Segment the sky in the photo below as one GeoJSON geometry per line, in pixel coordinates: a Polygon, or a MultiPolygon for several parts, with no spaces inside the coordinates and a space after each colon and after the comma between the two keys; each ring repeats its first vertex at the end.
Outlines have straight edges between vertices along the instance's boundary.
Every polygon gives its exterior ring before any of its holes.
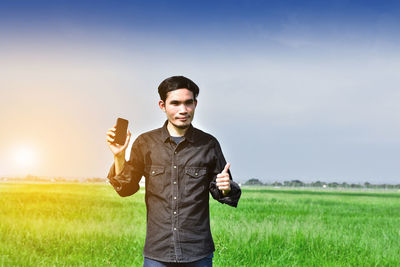
{"type": "Polygon", "coordinates": [[[231,1],[0,1],[0,177],[33,175],[59,177],[106,177],[114,158],[105,141],[106,132],[120,116],[129,120],[129,128],[135,138],[142,133],[162,126],[166,118],[158,106],[157,88],[161,81],[173,75],[184,75],[199,84],[200,92],[193,125],[215,136],[220,142],[226,159],[230,162],[233,179],[242,182],[255,178],[268,182],[291,180],[360,183],[400,183],[400,104],[400,2],[394,1],[231,1]]]}

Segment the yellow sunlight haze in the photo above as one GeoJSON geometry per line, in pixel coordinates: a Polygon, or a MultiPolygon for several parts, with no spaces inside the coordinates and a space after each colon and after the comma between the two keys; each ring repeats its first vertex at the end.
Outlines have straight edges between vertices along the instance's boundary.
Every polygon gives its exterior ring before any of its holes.
{"type": "Polygon", "coordinates": [[[38,160],[38,156],[36,151],[34,150],[32,146],[26,145],[20,145],[14,149],[13,152],[13,161],[17,168],[20,168],[21,171],[30,171],[32,167],[33,167],[37,164],[38,160]]]}

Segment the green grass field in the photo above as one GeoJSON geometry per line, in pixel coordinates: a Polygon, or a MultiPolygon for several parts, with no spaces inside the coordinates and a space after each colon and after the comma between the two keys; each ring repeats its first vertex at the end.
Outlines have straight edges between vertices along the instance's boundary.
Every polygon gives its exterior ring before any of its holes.
{"type": "MultiPolygon", "coordinates": [[[[211,226],[216,248],[214,256],[214,266],[400,266],[400,193],[320,191],[263,189],[244,188],[238,208],[235,209],[211,200],[211,226]]],[[[2,183],[0,187],[0,266],[142,266],[142,251],[145,235],[145,215],[144,192],[140,191],[132,197],[120,198],[110,185],[85,184],[20,184],[2,183]]]]}

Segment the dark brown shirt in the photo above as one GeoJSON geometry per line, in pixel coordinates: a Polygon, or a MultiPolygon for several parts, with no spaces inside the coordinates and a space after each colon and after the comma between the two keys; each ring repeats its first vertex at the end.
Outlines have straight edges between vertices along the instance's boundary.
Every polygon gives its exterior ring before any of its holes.
{"type": "Polygon", "coordinates": [[[166,122],[163,127],[140,135],[135,141],[132,146],[130,158],[119,175],[115,175],[114,165],[112,166],[108,175],[109,180],[119,195],[128,196],[138,191],[140,178],[145,176],[145,198],[147,210],[147,230],[143,256],[156,260],[167,262],[189,262],[198,260],[212,253],[215,249],[210,229],[209,212],[209,191],[212,197],[220,202],[236,207],[241,194],[241,188],[231,179],[231,191],[225,198],[216,186],[216,177],[224,168],[226,163],[218,141],[212,136],[191,126],[187,131],[182,142],[177,145],[169,135],[166,122]]]}

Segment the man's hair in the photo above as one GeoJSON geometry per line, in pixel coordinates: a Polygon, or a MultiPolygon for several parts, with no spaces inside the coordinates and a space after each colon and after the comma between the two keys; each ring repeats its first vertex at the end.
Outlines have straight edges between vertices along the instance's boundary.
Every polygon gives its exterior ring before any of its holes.
{"type": "Polygon", "coordinates": [[[158,92],[161,100],[166,101],[167,95],[168,92],[179,89],[183,89],[185,88],[189,90],[193,93],[194,98],[195,102],[199,92],[199,87],[191,80],[183,76],[172,76],[162,81],[158,88],[158,92]]]}

